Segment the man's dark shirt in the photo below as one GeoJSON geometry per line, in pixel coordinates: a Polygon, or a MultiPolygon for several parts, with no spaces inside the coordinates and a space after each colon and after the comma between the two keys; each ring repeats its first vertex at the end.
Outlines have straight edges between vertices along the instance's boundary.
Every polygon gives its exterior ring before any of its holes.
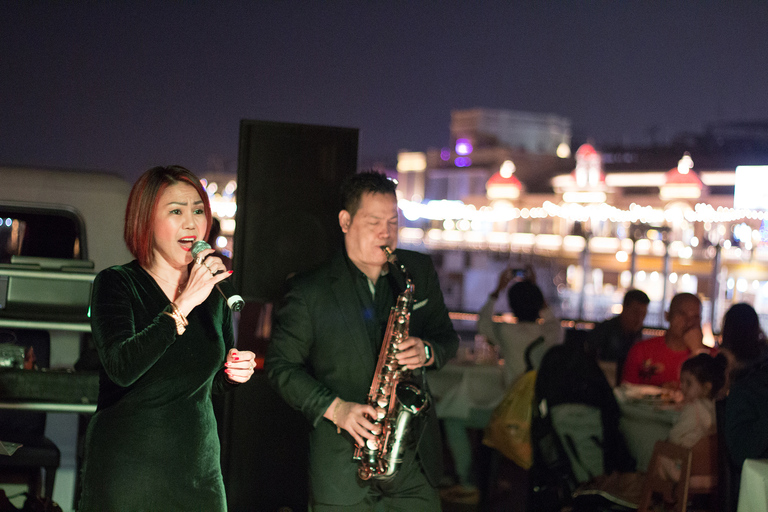
{"type": "Polygon", "coordinates": [[[372,295],[370,279],[347,258],[346,261],[354,281],[358,299],[361,305],[368,335],[377,355],[381,347],[391,309],[395,305],[395,301],[398,294],[397,285],[392,277],[392,272],[388,272],[380,276],[373,288],[374,291],[372,295]]]}
{"type": "Polygon", "coordinates": [[[624,363],[631,347],[638,341],[642,340],[642,331],[634,333],[625,333],[622,328],[621,323],[620,316],[615,316],[596,325],[590,334],[588,340],[588,352],[596,357],[599,361],[614,361],[617,363],[616,376],[616,384],[621,382],[624,363]]]}

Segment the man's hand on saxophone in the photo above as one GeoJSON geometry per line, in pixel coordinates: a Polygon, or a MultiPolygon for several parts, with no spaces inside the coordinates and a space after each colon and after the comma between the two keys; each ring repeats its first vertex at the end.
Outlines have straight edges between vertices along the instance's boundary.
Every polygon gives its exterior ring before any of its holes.
{"type": "Polygon", "coordinates": [[[376,410],[370,405],[344,401],[337,396],[325,412],[323,416],[336,425],[338,432],[341,429],[347,430],[354,439],[357,444],[361,446],[365,444],[363,438],[372,440],[376,440],[376,436],[371,430],[377,428],[369,419],[376,417],[376,410]]]}
{"type": "Polygon", "coordinates": [[[399,364],[405,366],[410,370],[413,370],[422,367],[431,366],[434,362],[434,358],[431,345],[418,337],[410,336],[400,343],[399,347],[399,351],[396,356],[399,364]]]}

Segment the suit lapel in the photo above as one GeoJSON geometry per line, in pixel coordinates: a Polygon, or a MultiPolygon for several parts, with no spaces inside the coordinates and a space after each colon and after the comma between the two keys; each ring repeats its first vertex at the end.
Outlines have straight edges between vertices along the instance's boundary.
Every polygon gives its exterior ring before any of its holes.
{"type": "Polygon", "coordinates": [[[375,363],[377,356],[373,352],[373,348],[370,343],[364,321],[360,314],[360,308],[355,287],[343,254],[335,259],[331,274],[331,290],[344,323],[344,338],[340,341],[344,344],[347,339],[355,339],[364,340],[364,343],[346,343],[354,347],[360,358],[362,366],[368,374],[375,369],[375,363]]]}

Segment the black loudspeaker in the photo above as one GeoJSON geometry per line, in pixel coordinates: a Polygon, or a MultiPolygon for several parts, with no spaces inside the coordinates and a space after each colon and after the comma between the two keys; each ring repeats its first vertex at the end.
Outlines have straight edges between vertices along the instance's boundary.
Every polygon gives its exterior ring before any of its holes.
{"type": "Polygon", "coordinates": [[[271,387],[263,370],[263,358],[270,338],[272,306],[282,297],[286,276],[320,265],[343,245],[343,236],[337,220],[340,207],[340,185],[346,177],[356,171],[358,130],[353,129],[243,120],[241,124],[238,175],[236,226],[234,238],[234,285],[246,301],[238,326],[238,349],[254,351],[257,356],[257,372],[250,381],[225,395],[214,397],[222,448],[222,468],[229,510],[233,512],[308,510],[308,436],[311,425],[302,414],[290,408],[271,387]]]}
{"type": "Polygon", "coordinates": [[[358,129],[246,120],[242,120],[240,128],[236,224],[234,239],[234,284],[245,300],[265,303],[277,301],[283,294],[285,278],[290,274],[309,269],[328,259],[342,245],[342,234],[338,224],[340,205],[339,186],[347,175],[355,173],[357,164],[358,129]]]}
{"type": "Polygon", "coordinates": [[[309,501],[308,462],[310,423],[299,413],[291,409],[271,387],[264,372],[256,372],[249,382],[224,395],[215,395],[213,399],[215,411],[219,417],[219,433],[222,443],[222,468],[229,512],[298,512],[307,510],[309,501]]]}

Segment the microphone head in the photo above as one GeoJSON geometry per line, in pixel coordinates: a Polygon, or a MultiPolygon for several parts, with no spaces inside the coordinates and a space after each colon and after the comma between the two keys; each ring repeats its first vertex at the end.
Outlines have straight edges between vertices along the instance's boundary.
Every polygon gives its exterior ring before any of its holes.
{"type": "Polygon", "coordinates": [[[211,248],[210,244],[203,240],[197,240],[193,245],[191,249],[191,253],[194,259],[199,255],[203,251],[211,248]]]}

